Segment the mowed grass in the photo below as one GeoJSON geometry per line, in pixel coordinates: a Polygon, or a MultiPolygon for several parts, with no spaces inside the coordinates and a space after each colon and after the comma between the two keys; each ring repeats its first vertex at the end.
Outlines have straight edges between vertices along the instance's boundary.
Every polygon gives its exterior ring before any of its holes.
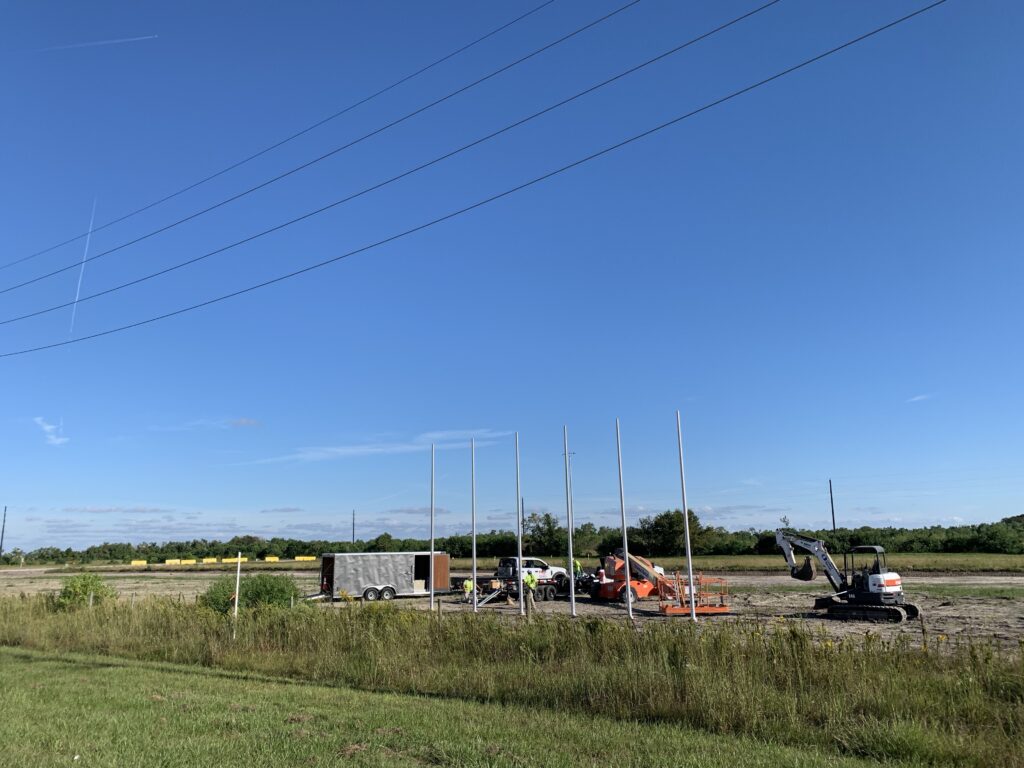
{"type": "MultiPolygon", "coordinates": [[[[887,563],[890,568],[900,573],[927,572],[979,573],[998,572],[1024,573],[1024,555],[989,554],[983,553],[887,553],[887,563]]],[[[695,556],[693,560],[694,570],[710,575],[732,572],[757,572],[786,574],[787,570],[781,551],[777,554],[762,555],[695,556]]],[[[685,558],[679,557],[654,558],[655,563],[665,568],[668,573],[675,570],[685,571],[685,558]]],[[[452,569],[465,570],[471,569],[471,560],[467,558],[457,558],[452,561],[452,569]]],[[[566,558],[564,554],[544,557],[550,564],[564,567],[566,558]]],[[[478,567],[493,570],[497,564],[497,558],[481,558],[478,567]]],[[[598,568],[598,558],[579,558],[585,568],[598,568]]],[[[836,561],[842,567],[842,554],[836,561]]]]}
{"type": "MultiPolygon", "coordinates": [[[[888,565],[896,571],[905,572],[1024,573],[1024,555],[977,553],[887,553],[888,565]]],[[[694,557],[694,569],[710,575],[723,572],[785,572],[785,564],[780,550],[778,554],[762,555],[703,555],[694,557]]],[[[201,564],[181,566],[152,563],[145,566],[132,566],[121,563],[91,563],[70,565],[52,564],[48,571],[55,573],[67,573],[85,570],[94,570],[139,573],[168,573],[235,572],[235,564],[201,564]]],[[[283,561],[274,563],[251,561],[243,564],[243,570],[294,571],[319,571],[320,564],[318,560],[310,562],[283,561]]],[[[668,571],[685,569],[685,559],[681,557],[662,557],[654,560],[668,571]]],[[[497,568],[498,557],[481,557],[477,566],[486,573],[497,568]]],[[[471,558],[453,558],[450,565],[453,570],[470,570],[472,563],[471,558]]],[[[538,555],[553,565],[565,566],[566,554],[538,555]]],[[[580,562],[587,568],[596,568],[600,563],[598,557],[580,557],[580,562]]],[[[0,565],[0,570],[17,568],[0,565]]]]}
{"type": "Polygon", "coordinates": [[[171,600],[143,600],[133,608],[122,602],[69,612],[53,612],[42,599],[0,599],[0,644],[60,653],[79,652],[285,677],[312,683],[527,708],[507,721],[491,722],[490,728],[541,732],[556,718],[588,718],[597,713],[609,720],[685,728],[716,736],[832,755],[944,766],[1024,766],[1024,661],[1020,652],[981,642],[953,644],[937,637],[927,647],[914,647],[905,636],[888,642],[872,632],[840,640],[809,631],[801,622],[779,620],[757,624],[653,622],[636,628],[624,621],[554,617],[525,622],[492,614],[455,613],[441,616],[380,604],[243,611],[234,639],[230,620],[207,609],[171,600]]]}
{"type": "Polygon", "coordinates": [[[836,766],[843,768],[878,765],[875,761],[837,757],[813,748],[779,747],[748,738],[724,737],[667,724],[616,721],[597,714],[557,713],[528,705],[503,705],[366,692],[175,665],[125,661],[99,656],[65,656],[0,648],[0,712],[0,742],[5,765],[48,766],[187,766],[206,765],[401,766],[405,765],[512,766],[699,766],[703,768],[836,766]]]}

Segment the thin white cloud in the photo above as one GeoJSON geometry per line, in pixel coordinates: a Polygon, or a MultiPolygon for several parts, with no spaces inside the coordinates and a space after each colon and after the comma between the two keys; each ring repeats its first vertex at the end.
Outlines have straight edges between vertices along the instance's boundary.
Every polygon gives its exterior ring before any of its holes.
{"type": "Polygon", "coordinates": [[[48,423],[43,417],[35,417],[33,420],[40,428],[43,432],[47,445],[58,446],[68,443],[70,439],[62,434],[62,429],[56,425],[48,423]]]}
{"type": "Polygon", "coordinates": [[[145,507],[137,506],[133,507],[111,506],[106,507],[96,506],[78,506],[76,507],[65,507],[60,510],[65,513],[82,514],[130,514],[134,515],[143,514],[161,514],[166,515],[174,512],[174,509],[159,507],[145,507]]]}
{"type": "Polygon", "coordinates": [[[417,435],[410,440],[400,441],[378,441],[343,445],[307,447],[297,449],[291,453],[280,456],[261,459],[245,463],[254,464],[287,463],[303,463],[371,456],[395,455],[427,451],[432,444],[438,450],[466,449],[468,441],[471,437],[475,439],[477,447],[486,447],[494,444],[497,439],[512,433],[487,429],[453,430],[428,432],[417,435]]]}
{"type": "Polygon", "coordinates": [[[111,39],[95,41],[90,41],[54,46],[38,49],[38,52],[42,52],[83,48],[113,45],[155,39],[159,36],[157,35],[142,36],[127,38],[111,39]]]}
{"type": "Polygon", "coordinates": [[[259,420],[249,417],[239,417],[230,419],[196,419],[174,425],[158,425],[149,427],[151,431],[162,432],[182,432],[202,430],[223,430],[240,428],[255,427],[260,425],[259,420]]]}
{"type": "Polygon", "coordinates": [[[920,394],[909,398],[904,402],[908,403],[912,403],[924,401],[930,399],[932,396],[932,394],[920,394]]]}

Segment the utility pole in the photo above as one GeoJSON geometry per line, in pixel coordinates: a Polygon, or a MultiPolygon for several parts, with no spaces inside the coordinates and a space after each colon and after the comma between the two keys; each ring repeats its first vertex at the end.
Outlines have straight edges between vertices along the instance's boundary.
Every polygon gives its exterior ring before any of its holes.
{"type": "Polygon", "coordinates": [[[523,530],[522,501],[520,475],[520,464],[519,435],[517,430],[514,441],[515,447],[515,472],[516,498],[515,505],[517,520],[517,561],[516,566],[519,601],[519,609],[520,615],[525,615],[525,600],[523,588],[523,578],[522,567],[523,557],[522,550],[523,530]]]}
{"type": "Polygon", "coordinates": [[[5,532],[7,511],[7,507],[5,504],[3,514],[3,519],[2,526],[0,526],[0,558],[3,554],[3,547],[5,532]]]}
{"type": "Polygon", "coordinates": [[[355,544],[356,540],[356,513],[354,508],[352,511],[352,543],[355,544]]]}
{"type": "Polygon", "coordinates": [[[830,477],[829,480],[829,484],[830,502],[832,521],[832,531],[835,536],[836,530],[835,514],[834,505],[834,499],[833,495],[832,482],[830,477]]]}

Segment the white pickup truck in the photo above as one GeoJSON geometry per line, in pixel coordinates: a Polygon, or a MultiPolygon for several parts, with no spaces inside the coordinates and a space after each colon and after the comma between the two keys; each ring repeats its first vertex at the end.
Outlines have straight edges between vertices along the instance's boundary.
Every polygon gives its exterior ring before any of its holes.
{"type": "MultiPolygon", "coordinates": [[[[571,583],[571,577],[565,568],[550,565],[542,559],[523,557],[523,574],[532,573],[536,575],[539,584],[538,591],[538,599],[553,599],[558,594],[567,592],[571,583]]],[[[516,568],[517,558],[513,557],[500,558],[495,578],[506,581],[517,579],[516,568]]]]}

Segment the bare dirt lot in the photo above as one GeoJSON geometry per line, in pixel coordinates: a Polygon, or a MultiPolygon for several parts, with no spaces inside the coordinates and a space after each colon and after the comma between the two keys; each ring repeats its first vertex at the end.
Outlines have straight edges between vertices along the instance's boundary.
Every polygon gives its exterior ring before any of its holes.
{"type": "MultiPolygon", "coordinates": [[[[731,591],[732,615],[707,618],[708,622],[800,620],[835,637],[856,637],[869,632],[888,639],[906,634],[911,641],[920,643],[923,628],[930,639],[992,639],[1001,645],[1015,647],[1024,642],[1024,574],[918,574],[903,577],[907,598],[921,608],[924,621],[896,625],[844,622],[824,617],[810,610],[815,596],[829,593],[823,580],[807,585],[795,582],[785,574],[735,573],[726,576],[731,591]]],[[[192,602],[215,580],[225,575],[225,571],[179,570],[134,572],[121,570],[100,570],[103,576],[120,594],[122,600],[160,595],[192,602]]],[[[70,573],[59,568],[28,568],[0,570],[0,595],[35,594],[56,591],[70,573]]],[[[625,619],[625,607],[618,604],[592,603],[587,596],[577,597],[578,616],[625,619]]],[[[310,569],[279,571],[294,577],[302,593],[311,594],[317,591],[318,572],[310,569]]],[[[685,617],[667,618],[658,613],[658,603],[643,601],[634,608],[638,621],[686,621],[685,617]]],[[[567,598],[549,602],[537,602],[538,613],[567,614],[569,609],[567,598]]],[[[439,597],[443,611],[468,611],[460,596],[444,595],[439,597]]],[[[500,604],[485,605],[481,610],[510,615],[518,613],[518,605],[500,604]]],[[[427,609],[426,599],[404,599],[398,603],[408,608],[427,609]]]]}

